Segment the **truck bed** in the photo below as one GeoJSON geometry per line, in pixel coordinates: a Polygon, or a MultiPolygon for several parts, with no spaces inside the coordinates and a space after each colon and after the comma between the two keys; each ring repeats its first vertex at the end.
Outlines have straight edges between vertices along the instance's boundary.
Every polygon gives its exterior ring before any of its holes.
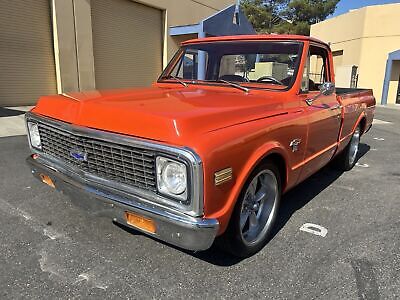
{"type": "Polygon", "coordinates": [[[339,152],[347,145],[355,129],[355,125],[361,122],[361,130],[366,131],[372,123],[375,104],[375,100],[372,89],[354,88],[339,88],[336,88],[337,99],[342,107],[342,119],[343,117],[340,139],[341,144],[339,150],[339,152]],[[365,121],[361,121],[363,117],[365,121]]]}
{"type": "Polygon", "coordinates": [[[371,92],[372,95],[372,89],[354,88],[346,88],[336,87],[336,94],[340,96],[342,96],[350,94],[358,94],[364,92],[371,92]]]}

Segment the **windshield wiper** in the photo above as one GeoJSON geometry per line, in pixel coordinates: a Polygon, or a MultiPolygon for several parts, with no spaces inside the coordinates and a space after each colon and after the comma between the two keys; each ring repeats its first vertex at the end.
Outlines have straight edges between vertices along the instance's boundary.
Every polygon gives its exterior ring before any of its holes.
{"type": "Polygon", "coordinates": [[[220,79],[216,81],[218,82],[222,82],[227,84],[231,86],[241,90],[247,93],[249,92],[249,89],[239,84],[225,80],[221,79],[220,79]]]}
{"type": "Polygon", "coordinates": [[[165,79],[169,79],[171,78],[173,79],[184,86],[184,87],[188,87],[188,84],[183,81],[177,77],[172,75],[169,75],[165,77],[165,79]]]}

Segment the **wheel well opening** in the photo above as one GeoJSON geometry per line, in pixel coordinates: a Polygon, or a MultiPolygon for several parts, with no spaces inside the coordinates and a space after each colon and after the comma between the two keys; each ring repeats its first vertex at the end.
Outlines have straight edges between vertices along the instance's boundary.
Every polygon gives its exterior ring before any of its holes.
{"type": "Polygon", "coordinates": [[[281,185],[282,191],[284,191],[286,187],[287,181],[287,171],[285,159],[284,160],[283,156],[277,153],[271,153],[273,154],[269,154],[263,158],[260,164],[268,160],[268,161],[272,161],[277,166],[280,173],[281,181],[281,185]]]}
{"type": "Polygon", "coordinates": [[[367,118],[363,117],[360,122],[360,127],[362,135],[364,132],[365,134],[366,126],[366,119],[367,118]]]}

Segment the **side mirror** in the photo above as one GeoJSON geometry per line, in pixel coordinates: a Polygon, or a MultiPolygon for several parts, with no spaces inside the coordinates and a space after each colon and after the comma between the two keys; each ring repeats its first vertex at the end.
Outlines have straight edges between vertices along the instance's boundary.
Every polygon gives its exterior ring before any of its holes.
{"type": "Polygon", "coordinates": [[[334,83],[329,82],[325,82],[320,85],[319,89],[321,93],[322,94],[326,96],[330,95],[335,92],[335,87],[334,83]]]}
{"type": "Polygon", "coordinates": [[[335,86],[334,83],[328,82],[323,82],[319,87],[320,93],[311,98],[306,99],[305,101],[310,107],[313,103],[313,101],[323,95],[326,96],[333,94],[335,90],[335,86]]]}

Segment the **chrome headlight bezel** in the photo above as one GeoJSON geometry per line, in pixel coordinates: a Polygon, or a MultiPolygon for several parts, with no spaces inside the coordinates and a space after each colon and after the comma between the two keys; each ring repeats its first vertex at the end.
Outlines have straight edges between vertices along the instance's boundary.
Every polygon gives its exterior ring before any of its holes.
{"type": "Polygon", "coordinates": [[[204,214],[203,207],[203,167],[201,159],[194,151],[187,147],[171,149],[170,147],[166,148],[156,154],[155,158],[155,169],[157,173],[157,157],[161,157],[173,162],[176,162],[185,165],[186,169],[186,176],[187,184],[185,193],[186,197],[176,197],[176,195],[170,195],[159,191],[158,186],[158,176],[156,173],[156,187],[158,196],[162,199],[165,204],[181,211],[186,214],[194,216],[200,216],[204,214]],[[171,151],[164,151],[166,150],[173,150],[171,151]]]}
{"type": "Polygon", "coordinates": [[[28,138],[30,146],[35,149],[40,150],[42,149],[42,147],[39,129],[38,123],[29,121],[27,121],[27,131],[29,139],[28,138]]]}

